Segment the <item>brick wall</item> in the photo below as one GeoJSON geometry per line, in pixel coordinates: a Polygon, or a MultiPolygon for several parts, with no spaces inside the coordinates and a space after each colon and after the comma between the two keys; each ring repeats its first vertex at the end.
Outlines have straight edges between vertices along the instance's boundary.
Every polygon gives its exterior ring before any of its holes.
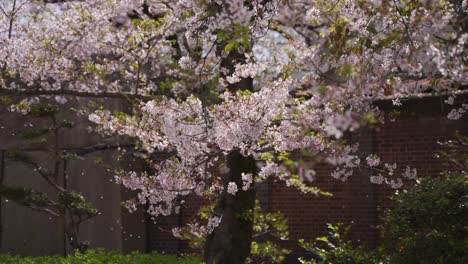
{"type": "MultiPolygon", "coordinates": [[[[322,189],[333,193],[333,197],[305,195],[280,183],[269,181],[267,186],[262,187],[262,203],[271,211],[282,211],[288,219],[290,230],[290,240],[284,243],[294,251],[291,257],[291,263],[299,256],[307,254],[297,244],[297,240],[301,238],[312,240],[327,233],[326,223],[334,223],[341,222],[352,225],[350,237],[357,243],[364,243],[372,247],[378,243],[379,236],[376,226],[381,223],[381,217],[384,210],[392,206],[392,202],[388,198],[395,191],[384,185],[374,185],[369,182],[370,171],[358,171],[345,182],[336,180],[329,176],[333,168],[326,165],[321,165],[314,167],[317,173],[315,179],[311,184],[322,189]]],[[[456,131],[468,136],[468,115],[455,122],[446,118],[449,109],[440,98],[431,97],[404,102],[404,108],[394,108],[390,102],[382,102],[378,105],[388,113],[396,111],[400,112],[396,121],[391,123],[388,118],[385,124],[370,127],[363,129],[358,133],[353,134],[350,138],[360,142],[360,152],[365,156],[370,153],[374,153],[380,156],[383,162],[391,163],[395,162],[402,167],[408,165],[417,168],[419,176],[436,176],[441,171],[447,168],[444,162],[435,158],[434,153],[442,149],[436,142],[451,139],[456,131]]],[[[167,228],[185,222],[201,203],[195,200],[191,200],[180,216],[173,218],[169,222],[162,222],[156,226],[152,225],[149,234],[152,238],[150,248],[156,250],[176,253],[187,250],[187,245],[183,243],[175,243],[175,239],[153,230],[160,228],[167,228]]],[[[411,182],[405,182],[407,187],[411,182]]]]}

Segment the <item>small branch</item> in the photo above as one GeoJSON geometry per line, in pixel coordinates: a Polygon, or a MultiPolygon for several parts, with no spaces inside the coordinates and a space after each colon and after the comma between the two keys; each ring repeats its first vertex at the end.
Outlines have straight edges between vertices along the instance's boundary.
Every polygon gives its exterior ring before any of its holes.
{"type": "Polygon", "coordinates": [[[0,185],[2,184],[5,176],[5,152],[7,151],[3,150],[0,150],[0,185]]]}
{"type": "Polygon", "coordinates": [[[52,210],[47,208],[43,208],[34,206],[27,206],[30,208],[34,210],[47,213],[55,217],[60,217],[60,214],[52,210]]]}
{"type": "Polygon", "coordinates": [[[16,0],[14,0],[11,14],[10,15],[9,25],[8,34],[8,39],[11,39],[12,35],[13,24],[14,20],[14,15],[16,7],[16,0]]]}
{"type": "Polygon", "coordinates": [[[398,13],[399,14],[403,24],[405,27],[405,32],[407,36],[410,41],[412,47],[414,48],[415,46],[412,38],[411,38],[409,25],[408,25],[406,20],[403,16],[401,9],[400,9],[396,0],[393,0],[395,7],[398,13]]]}
{"type": "Polygon", "coordinates": [[[96,151],[105,150],[115,149],[122,148],[134,148],[135,146],[134,144],[116,145],[110,145],[98,144],[93,146],[92,146],[81,149],[74,152],[76,155],[80,155],[80,156],[88,154],[96,151]]]}
{"type": "Polygon", "coordinates": [[[265,231],[261,233],[255,234],[251,237],[256,238],[272,233],[271,232],[271,230],[266,230],[268,231],[265,231]]]}
{"type": "MultiPolygon", "coordinates": [[[[85,155],[91,153],[95,151],[123,148],[134,148],[135,146],[134,144],[114,145],[110,145],[99,144],[91,146],[82,148],[59,148],[60,151],[65,152],[70,152],[77,155],[85,155]]],[[[52,151],[52,149],[46,148],[42,148],[38,147],[40,148],[21,148],[21,151],[52,151]]],[[[9,151],[6,149],[0,149],[0,151],[9,151]]]]}
{"type": "Polygon", "coordinates": [[[45,170],[35,162],[34,161],[18,160],[18,161],[22,162],[27,165],[31,166],[42,178],[56,189],[61,192],[64,192],[65,190],[53,180],[50,176],[51,174],[45,170]]]}

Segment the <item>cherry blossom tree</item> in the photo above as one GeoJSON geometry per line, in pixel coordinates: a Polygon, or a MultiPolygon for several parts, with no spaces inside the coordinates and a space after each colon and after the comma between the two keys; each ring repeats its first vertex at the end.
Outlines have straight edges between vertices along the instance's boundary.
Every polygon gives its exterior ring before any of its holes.
{"type": "Polygon", "coordinates": [[[138,193],[138,198],[127,203],[130,210],[143,203],[154,217],[178,212],[185,196],[196,195],[217,200],[213,218],[199,231],[208,236],[205,256],[208,263],[242,263],[248,254],[253,222],[238,215],[254,207],[256,185],[270,178],[307,193],[322,194],[319,189],[304,184],[291,157],[300,151],[337,167],[331,176],[344,181],[353,174],[353,170],[364,166],[374,168],[375,174],[369,179],[374,183],[385,183],[395,188],[401,187],[403,177],[416,178],[414,168],[403,168],[374,156],[358,157],[356,145],[347,145],[344,136],[372,122],[385,122],[382,111],[372,102],[390,98],[396,106],[404,103],[405,98],[431,93],[447,97],[446,103],[454,106],[448,118],[457,119],[468,110],[468,104],[457,101],[468,81],[466,70],[468,27],[466,0],[393,0],[389,1],[339,0],[254,0],[250,1],[190,0],[175,1],[155,0],[107,0],[73,1],[1,0],[0,5],[0,91],[4,94],[90,96],[119,96],[134,101],[133,113],[114,113],[103,108],[88,114],[100,133],[124,135],[135,138],[142,156],[149,160],[152,170],[144,173],[120,172],[115,180],[138,193]],[[157,161],[151,158],[154,152],[164,152],[168,158],[157,161]]]}

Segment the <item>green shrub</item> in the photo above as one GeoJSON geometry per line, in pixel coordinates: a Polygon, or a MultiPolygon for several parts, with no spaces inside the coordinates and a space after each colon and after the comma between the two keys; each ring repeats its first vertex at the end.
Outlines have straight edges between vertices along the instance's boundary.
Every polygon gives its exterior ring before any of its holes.
{"type": "Polygon", "coordinates": [[[394,196],[398,204],[395,208],[387,211],[384,221],[383,232],[385,250],[389,255],[392,263],[432,263],[436,264],[449,263],[453,264],[462,263],[468,263],[468,225],[468,213],[467,209],[468,203],[468,175],[465,171],[435,178],[427,177],[422,179],[413,187],[394,196]]]}
{"type": "Polygon", "coordinates": [[[204,263],[199,260],[186,258],[179,258],[175,256],[155,254],[156,253],[148,254],[144,254],[136,252],[126,255],[98,250],[90,250],[84,254],[78,253],[73,256],[63,257],[55,256],[33,257],[21,257],[5,255],[0,255],[0,263],[5,264],[137,264],[152,264],[156,263],[161,264],[197,264],[204,263]]]}
{"type": "Polygon", "coordinates": [[[300,259],[301,263],[308,264],[369,264],[373,263],[392,264],[457,264],[468,263],[468,209],[468,173],[461,171],[443,175],[435,178],[427,177],[420,179],[415,186],[400,192],[391,198],[398,202],[394,208],[387,210],[381,230],[383,237],[383,243],[381,247],[370,251],[360,247],[353,246],[351,242],[344,239],[349,230],[341,225],[329,225],[330,231],[328,236],[318,238],[312,243],[301,240],[299,245],[317,255],[317,259],[308,260],[300,259]]]}
{"type": "Polygon", "coordinates": [[[468,263],[468,147],[468,137],[456,133],[455,139],[440,144],[444,146],[444,150],[436,155],[450,165],[450,169],[438,177],[425,177],[417,180],[417,184],[406,190],[401,191],[391,198],[397,202],[395,207],[386,211],[383,224],[380,228],[383,242],[381,246],[371,251],[365,251],[361,248],[357,248],[342,238],[347,231],[338,226],[328,225],[331,230],[328,237],[317,238],[317,242],[311,243],[300,241],[301,246],[317,255],[318,260],[308,260],[300,259],[302,263],[309,264],[337,264],[370,263],[393,264],[457,264],[468,263]]]}
{"type": "Polygon", "coordinates": [[[378,259],[381,259],[377,251],[369,251],[362,247],[355,247],[351,241],[345,239],[345,238],[349,231],[350,227],[345,227],[341,224],[328,224],[329,232],[328,236],[316,238],[316,241],[312,242],[307,242],[303,240],[299,240],[299,244],[305,249],[315,254],[318,258],[309,260],[300,257],[299,261],[303,264],[372,264],[383,263],[378,259]]]}

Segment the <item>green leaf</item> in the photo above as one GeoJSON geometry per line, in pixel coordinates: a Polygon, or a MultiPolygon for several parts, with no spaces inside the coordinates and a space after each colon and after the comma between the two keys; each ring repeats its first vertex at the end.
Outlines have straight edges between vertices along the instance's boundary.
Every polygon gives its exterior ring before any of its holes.
{"type": "Polygon", "coordinates": [[[47,127],[43,127],[41,128],[35,128],[29,129],[25,131],[19,132],[18,135],[21,139],[33,139],[38,137],[43,136],[49,133],[50,129],[47,127]]]}
{"type": "Polygon", "coordinates": [[[43,207],[47,206],[50,202],[49,198],[45,193],[36,191],[31,188],[27,187],[14,186],[10,187],[2,185],[0,185],[0,196],[13,201],[21,205],[29,207],[32,206],[39,207],[43,207]]]}
{"type": "Polygon", "coordinates": [[[235,49],[236,49],[237,44],[235,42],[231,42],[229,43],[224,47],[224,51],[229,52],[230,52],[235,49]]]}

